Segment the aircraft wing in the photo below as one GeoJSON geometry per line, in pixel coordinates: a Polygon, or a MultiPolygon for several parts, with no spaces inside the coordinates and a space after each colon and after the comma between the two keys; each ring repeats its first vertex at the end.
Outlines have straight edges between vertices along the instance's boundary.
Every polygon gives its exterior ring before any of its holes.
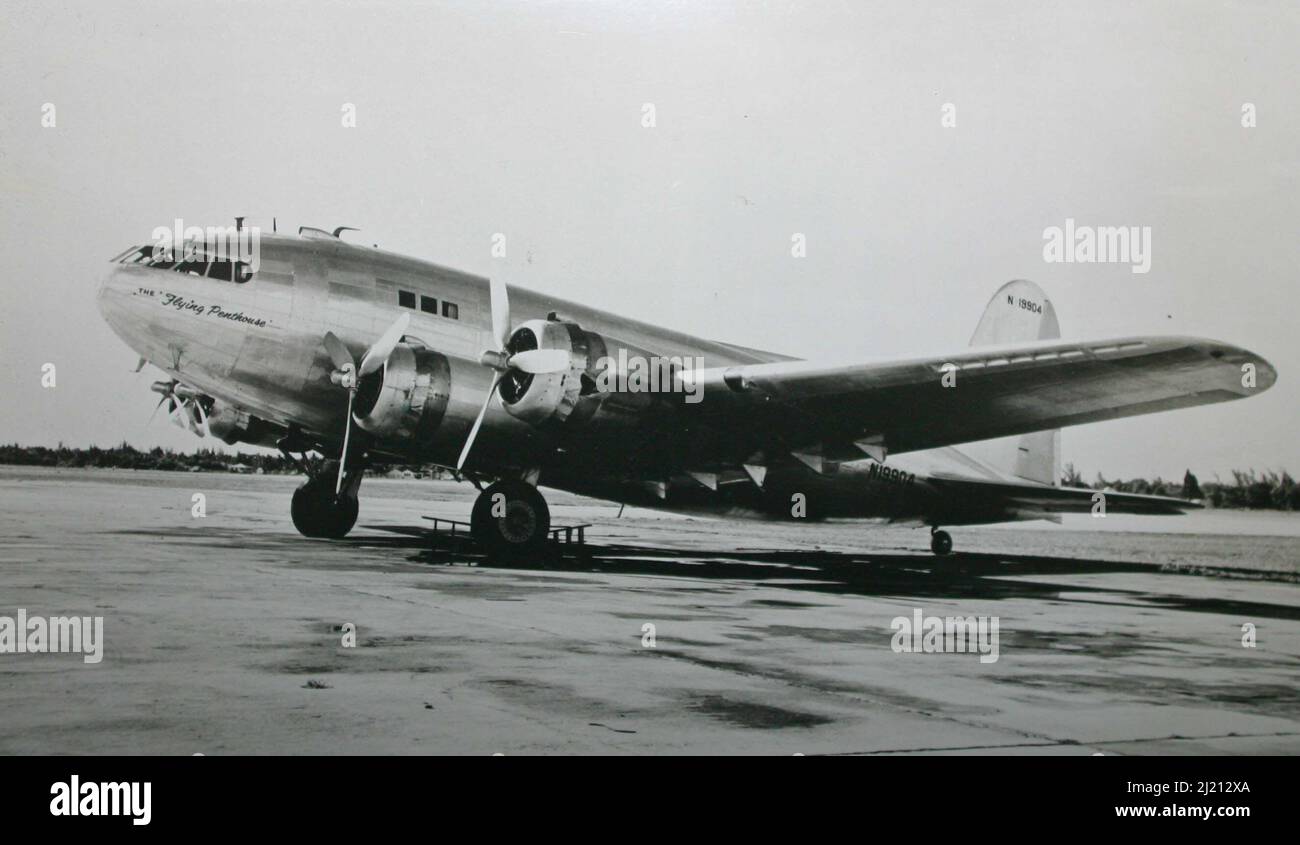
{"type": "Polygon", "coordinates": [[[731,432],[737,448],[821,448],[826,456],[853,444],[881,445],[894,454],[1237,399],[1265,390],[1276,381],[1276,371],[1266,360],[1242,348],[1200,338],[1150,336],[1080,343],[1049,341],[969,349],[944,357],[837,365],[792,361],[704,369],[690,375],[689,381],[702,386],[702,396],[696,407],[704,422],[731,432]],[[946,371],[953,386],[943,386],[946,371]]]}
{"type": "Polygon", "coordinates": [[[996,499],[1013,507],[1048,513],[1092,513],[1098,492],[1103,493],[1106,513],[1157,515],[1176,515],[1204,507],[1201,502],[1172,497],[1093,490],[1084,488],[1054,487],[1031,483],[1016,483],[942,476],[929,478],[928,482],[937,488],[961,496],[973,496],[982,501],[996,499]]]}

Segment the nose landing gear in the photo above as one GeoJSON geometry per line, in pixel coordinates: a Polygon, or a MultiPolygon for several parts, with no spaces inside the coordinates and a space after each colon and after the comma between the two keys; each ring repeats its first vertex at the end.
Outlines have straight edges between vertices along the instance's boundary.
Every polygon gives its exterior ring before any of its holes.
{"type": "Polygon", "coordinates": [[[360,464],[348,467],[339,494],[335,493],[339,465],[337,461],[326,461],[317,472],[312,474],[306,482],[294,491],[291,506],[291,515],[295,526],[305,537],[339,539],[347,535],[355,523],[359,512],[358,492],[364,469],[360,464]]]}
{"type": "Polygon", "coordinates": [[[951,553],[953,544],[952,538],[947,532],[934,527],[931,533],[931,548],[933,553],[938,556],[945,556],[951,553]]]}
{"type": "Polygon", "coordinates": [[[504,479],[491,485],[481,492],[475,502],[471,515],[471,532],[474,539],[492,554],[511,556],[539,553],[544,550],[550,526],[549,509],[544,499],[535,487],[521,480],[504,479]]]}

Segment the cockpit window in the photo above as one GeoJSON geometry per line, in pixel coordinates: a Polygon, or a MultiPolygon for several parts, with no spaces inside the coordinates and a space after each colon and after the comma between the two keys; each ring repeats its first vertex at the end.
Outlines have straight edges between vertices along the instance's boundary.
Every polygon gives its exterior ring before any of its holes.
{"type": "Polygon", "coordinates": [[[219,279],[225,281],[231,281],[232,277],[232,264],[228,261],[214,261],[210,263],[208,273],[209,277],[219,279]]]}
{"type": "Polygon", "coordinates": [[[132,247],[120,254],[112,260],[116,263],[128,264],[143,263],[147,263],[151,257],[153,252],[153,247],[149,245],[132,247]]]}
{"type": "Polygon", "coordinates": [[[154,245],[145,245],[131,248],[114,259],[117,263],[126,264],[137,264],[154,267],[165,267],[169,268],[177,262],[170,260],[164,261],[165,256],[159,250],[156,255],[154,245]]]}
{"type": "Polygon", "coordinates": [[[174,267],[174,271],[179,272],[188,273],[192,275],[201,276],[206,275],[208,262],[201,258],[183,261],[174,267]]]}
{"type": "Polygon", "coordinates": [[[178,262],[161,250],[156,250],[152,244],[130,248],[117,256],[114,261],[121,264],[135,264],[162,270],[168,270],[243,284],[253,277],[253,270],[246,262],[219,258],[195,250],[187,246],[182,255],[183,260],[178,262]]]}
{"type": "Polygon", "coordinates": [[[239,284],[247,282],[252,276],[252,271],[248,264],[242,261],[220,260],[214,260],[209,263],[208,276],[225,281],[233,281],[239,284]]]}
{"type": "Polygon", "coordinates": [[[138,262],[148,266],[161,269],[170,269],[177,263],[174,258],[168,251],[156,248],[152,246],[141,247],[145,256],[138,262]]]}
{"type": "Polygon", "coordinates": [[[162,251],[156,251],[147,262],[148,266],[160,269],[171,269],[177,262],[168,258],[166,253],[162,251]]]}

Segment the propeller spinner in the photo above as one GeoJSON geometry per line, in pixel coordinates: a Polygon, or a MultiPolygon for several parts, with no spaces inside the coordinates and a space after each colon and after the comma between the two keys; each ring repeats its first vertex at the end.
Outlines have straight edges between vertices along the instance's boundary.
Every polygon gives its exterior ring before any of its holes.
{"type": "Polygon", "coordinates": [[[348,390],[348,398],[344,437],[340,456],[335,495],[339,494],[344,476],[347,453],[353,419],[352,410],[358,387],[359,379],[379,370],[384,364],[407,330],[410,320],[410,314],[402,313],[376,341],[365,351],[359,362],[355,361],[342,341],[332,332],[327,332],[323,338],[323,345],[335,368],[330,375],[331,382],[348,390]]]}
{"type": "Polygon", "coordinates": [[[456,468],[458,472],[463,468],[489,406],[505,378],[519,374],[538,375],[565,371],[570,365],[569,352],[557,349],[533,349],[512,351],[509,344],[512,336],[508,290],[504,282],[495,278],[490,280],[490,297],[493,337],[497,348],[486,350],[480,355],[480,363],[496,371],[480,411],[474,422],[458,460],[456,468]]]}

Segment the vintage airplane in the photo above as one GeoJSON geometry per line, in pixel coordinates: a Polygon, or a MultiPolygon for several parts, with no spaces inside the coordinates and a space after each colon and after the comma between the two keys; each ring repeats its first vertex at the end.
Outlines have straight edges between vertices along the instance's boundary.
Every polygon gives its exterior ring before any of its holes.
{"type": "MultiPolygon", "coordinates": [[[[433,463],[454,469],[481,491],[470,516],[474,537],[496,552],[534,552],[546,538],[551,518],[538,484],[618,502],[684,512],[767,519],[873,519],[930,526],[933,552],[946,555],[953,543],[941,526],[1058,518],[1064,512],[1097,512],[1097,492],[1059,486],[1059,428],[1240,398],[1268,389],[1277,378],[1272,365],[1246,349],[1199,338],[1150,336],[1082,342],[1061,342],[1055,308],[1034,282],[1010,281],[993,296],[967,349],[932,358],[822,364],[703,339],[547,296],[340,239],[338,234],[305,227],[296,235],[262,235],[257,269],[191,245],[188,255],[137,246],[116,258],[98,293],[99,308],[114,331],[142,357],[172,377],[154,385],[174,417],[201,434],[298,453],[308,480],[293,494],[291,512],[297,530],[309,537],[343,538],[358,518],[358,488],[368,462],[433,463]],[[668,363],[656,390],[612,370],[643,360],[668,363]]],[[[1099,503],[1110,513],[1171,514],[1199,505],[1181,499],[1107,492],[1099,503]]]]}

